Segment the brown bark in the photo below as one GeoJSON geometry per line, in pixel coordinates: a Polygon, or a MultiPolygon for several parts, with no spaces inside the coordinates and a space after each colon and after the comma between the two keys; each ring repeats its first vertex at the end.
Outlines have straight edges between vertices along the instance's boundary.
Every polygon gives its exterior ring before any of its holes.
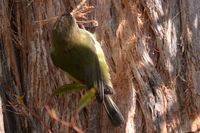
{"type": "MultiPolygon", "coordinates": [[[[95,101],[89,105],[78,114],[76,125],[85,132],[92,133],[100,132],[105,133],[130,133],[134,132],[138,133],[142,132],[151,133],[156,132],[161,133],[170,132],[187,132],[192,131],[197,132],[200,128],[200,87],[199,83],[200,79],[200,49],[199,45],[200,41],[199,29],[200,19],[199,15],[200,4],[200,0],[190,0],[192,1],[180,0],[169,1],[161,0],[120,0],[88,0],[86,4],[94,6],[94,10],[88,16],[89,19],[96,19],[100,25],[95,30],[97,39],[101,42],[104,51],[111,71],[112,80],[116,91],[114,99],[121,110],[126,120],[125,124],[117,128],[112,126],[101,106],[95,101]]],[[[51,119],[45,108],[45,104],[57,111],[59,117],[68,122],[70,122],[71,115],[76,107],[83,92],[68,94],[57,97],[51,97],[51,92],[61,85],[70,82],[62,71],[56,68],[53,64],[50,58],[49,51],[51,43],[51,30],[52,26],[55,21],[54,17],[60,15],[65,11],[69,11],[74,8],[79,2],[79,0],[37,0],[30,1],[0,0],[0,21],[1,25],[0,30],[0,58],[1,65],[0,76],[3,102],[5,129],[8,132],[38,132],[46,132],[51,131],[56,133],[69,132],[74,132],[71,128],[64,126],[55,120],[51,119]],[[20,102],[20,98],[15,96],[22,96],[25,106],[20,102]]]]}

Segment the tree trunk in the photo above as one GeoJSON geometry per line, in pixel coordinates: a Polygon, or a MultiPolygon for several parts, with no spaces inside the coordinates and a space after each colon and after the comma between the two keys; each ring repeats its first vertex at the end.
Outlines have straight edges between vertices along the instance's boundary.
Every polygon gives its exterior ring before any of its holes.
{"type": "MultiPolygon", "coordinates": [[[[87,4],[95,7],[87,17],[98,21],[99,25],[95,30],[97,40],[101,43],[109,65],[113,84],[116,91],[116,93],[113,97],[123,114],[126,120],[125,124],[120,127],[113,127],[101,105],[94,101],[84,109],[80,111],[76,119],[75,125],[85,132],[90,133],[138,133],[142,132],[147,133],[163,133],[167,132],[172,133],[191,132],[189,131],[198,132],[200,129],[200,76],[200,29],[200,0],[175,0],[171,1],[159,0],[87,0],[87,4]]],[[[62,133],[67,132],[71,133],[75,132],[73,128],[69,126],[65,126],[56,120],[51,118],[45,107],[53,108],[59,117],[66,122],[70,121],[81,97],[83,92],[67,94],[57,97],[51,97],[51,94],[57,87],[70,82],[64,73],[53,65],[50,57],[51,31],[56,16],[60,15],[65,11],[69,12],[77,6],[80,0],[33,0],[29,1],[19,0],[0,0],[0,79],[1,83],[0,85],[4,117],[0,114],[0,119],[4,119],[5,131],[9,133],[19,133],[26,132],[41,133],[45,132],[62,133]]],[[[4,130],[3,123],[0,123],[0,130],[4,130]]]]}

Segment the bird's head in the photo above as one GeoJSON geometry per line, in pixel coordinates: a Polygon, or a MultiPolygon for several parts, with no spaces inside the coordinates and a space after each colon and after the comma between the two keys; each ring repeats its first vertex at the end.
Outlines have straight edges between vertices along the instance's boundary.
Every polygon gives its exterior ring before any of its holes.
{"type": "Polygon", "coordinates": [[[55,24],[53,28],[54,31],[62,33],[67,33],[72,31],[70,30],[74,30],[72,29],[77,27],[77,26],[75,18],[69,13],[65,13],[59,17],[55,24]]]}

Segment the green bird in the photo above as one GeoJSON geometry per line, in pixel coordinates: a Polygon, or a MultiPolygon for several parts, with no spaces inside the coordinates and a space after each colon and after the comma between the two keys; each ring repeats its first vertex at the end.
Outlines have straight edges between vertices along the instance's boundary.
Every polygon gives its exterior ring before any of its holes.
{"type": "Polygon", "coordinates": [[[103,51],[99,43],[92,34],[84,29],[79,28],[74,17],[70,13],[66,13],[59,17],[54,26],[52,32],[52,41],[51,56],[54,64],[58,67],[65,71],[70,78],[76,82],[86,85],[88,89],[94,88],[98,91],[96,96],[98,101],[104,105],[106,112],[114,126],[119,126],[124,122],[124,118],[120,111],[112,99],[111,96],[114,92],[109,72],[109,69],[107,64],[105,58],[103,51]]]}

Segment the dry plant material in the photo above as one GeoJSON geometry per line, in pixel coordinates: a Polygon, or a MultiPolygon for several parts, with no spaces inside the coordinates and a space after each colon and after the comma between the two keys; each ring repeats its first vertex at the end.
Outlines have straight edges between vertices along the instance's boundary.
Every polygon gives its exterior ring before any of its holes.
{"type": "Polygon", "coordinates": [[[83,23],[92,23],[92,25],[96,27],[97,25],[98,27],[98,22],[95,20],[87,20],[89,19],[85,16],[90,13],[91,13],[94,8],[94,6],[90,6],[86,4],[86,1],[88,0],[82,0],[76,7],[76,9],[75,7],[71,13],[75,18],[79,20],[79,19],[82,21],[77,21],[77,22],[82,24],[83,23]]]}
{"type": "Polygon", "coordinates": [[[76,126],[75,120],[72,116],[71,122],[69,123],[65,121],[63,121],[63,120],[59,118],[54,109],[50,109],[49,106],[45,106],[46,111],[47,111],[51,118],[55,120],[65,126],[71,128],[77,132],[78,133],[84,133],[81,129],[76,126]]]}

